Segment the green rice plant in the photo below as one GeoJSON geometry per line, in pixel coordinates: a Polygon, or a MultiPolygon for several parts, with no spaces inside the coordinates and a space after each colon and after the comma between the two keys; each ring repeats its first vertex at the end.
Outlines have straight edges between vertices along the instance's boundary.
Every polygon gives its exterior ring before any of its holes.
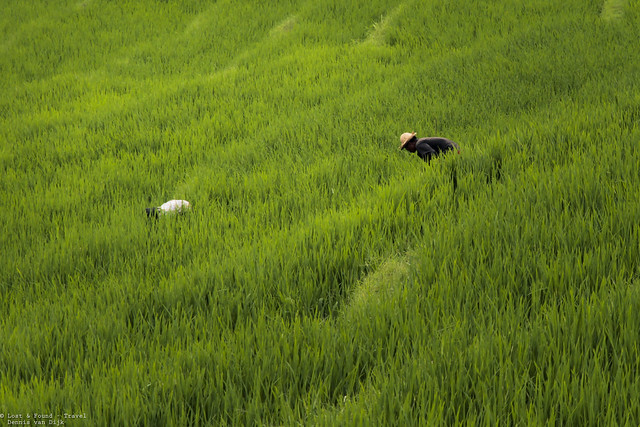
{"type": "Polygon", "coordinates": [[[567,4],[474,1],[462,4],[441,1],[307,2],[88,2],[5,2],[0,8],[0,204],[0,414],[81,413],[91,425],[256,424],[638,424],[637,291],[640,249],[638,66],[636,56],[638,12],[635,2],[573,1],[567,4]],[[398,135],[406,131],[450,137],[463,149],[425,164],[414,155],[397,151],[398,135]],[[171,199],[190,200],[192,213],[149,220],[143,210],[171,199]]]}

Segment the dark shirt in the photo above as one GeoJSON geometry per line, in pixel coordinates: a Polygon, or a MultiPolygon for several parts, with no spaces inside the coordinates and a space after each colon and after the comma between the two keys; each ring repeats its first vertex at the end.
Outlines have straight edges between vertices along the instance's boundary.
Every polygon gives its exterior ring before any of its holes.
{"type": "Polygon", "coordinates": [[[437,157],[440,153],[456,149],[458,149],[457,144],[454,142],[445,138],[437,137],[428,137],[424,138],[420,138],[416,143],[416,152],[419,157],[428,162],[429,162],[432,157],[437,157]]]}

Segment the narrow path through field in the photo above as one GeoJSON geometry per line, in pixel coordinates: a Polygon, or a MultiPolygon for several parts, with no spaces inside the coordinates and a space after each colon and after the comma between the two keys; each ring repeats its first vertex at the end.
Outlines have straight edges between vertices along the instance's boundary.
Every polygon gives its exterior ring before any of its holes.
{"type": "Polygon", "coordinates": [[[387,29],[394,21],[399,14],[404,10],[405,4],[404,2],[398,6],[381,17],[381,19],[373,24],[371,30],[368,34],[366,38],[362,43],[367,44],[382,44],[384,40],[384,36],[387,29]]]}
{"type": "Polygon", "coordinates": [[[366,276],[357,284],[350,298],[344,308],[343,315],[347,320],[354,316],[358,316],[362,315],[363,311],[368,311],[373,307],[382,302],[386,301],[396,292],[401,289],[403,281],[408,277],[409,271],[409,263],[406,257],[397,257],[393,256],[388,258],[379,265],[377,269],[366,276]]]}

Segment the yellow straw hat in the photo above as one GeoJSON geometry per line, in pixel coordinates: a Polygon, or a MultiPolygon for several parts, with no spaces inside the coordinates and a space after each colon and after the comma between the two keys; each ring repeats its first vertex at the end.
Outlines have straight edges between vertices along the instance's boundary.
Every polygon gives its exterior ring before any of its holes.
{"type": "Polygon", "coordinates": [[[416,134],[416,132],[411,132],[413,133],[403,133],[400,137],[401,144],[399,148],[399,150],[401,150],[405,147],[408,142],[412,140],[412,139],[416,134]]]}

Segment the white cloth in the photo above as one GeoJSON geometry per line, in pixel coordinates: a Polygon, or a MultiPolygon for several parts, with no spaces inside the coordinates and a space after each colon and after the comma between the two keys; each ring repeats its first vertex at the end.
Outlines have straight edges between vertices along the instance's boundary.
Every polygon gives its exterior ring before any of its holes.
{"type": "Polygon", "coordinates": [[[182,212],[190,209],[190,203],[185,200],[171,200],[162,204],[159,208],[161,211],[165,213],[182,212]]]}

